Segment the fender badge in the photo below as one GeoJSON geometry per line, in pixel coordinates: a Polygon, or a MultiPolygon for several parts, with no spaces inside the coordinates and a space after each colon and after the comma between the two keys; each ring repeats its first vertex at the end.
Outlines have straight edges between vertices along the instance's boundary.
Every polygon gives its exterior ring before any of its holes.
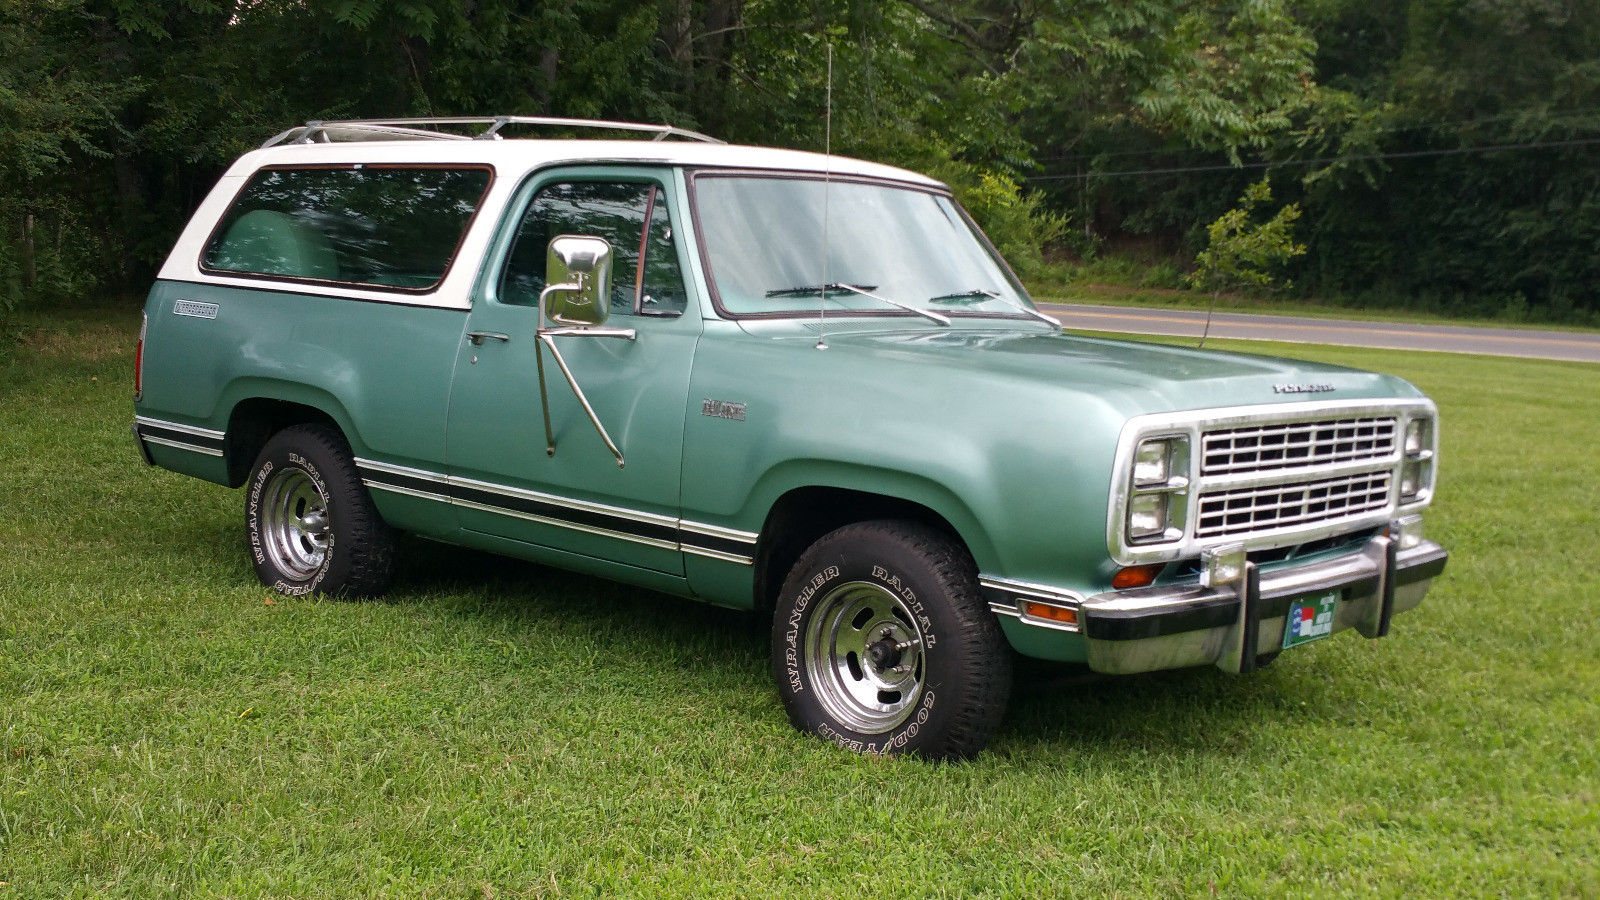
{"type": "Polygon", "coordinates": [[[219,310],[218,304],[185,299],[180,299],[173,304],[172,311],[176,315],[207,319],[215,319],[219,310]]]}
{"type": "Polygon", "coordinates": [[[740,403],[708,399],[703,399],[701,409],[702,416],[718,417],[743,422],[746,418],[746,403],[740,403]]]}
{"type": "Polygon", "coordinates": [[[1336,390],[1334,384],[1324,383],[1289,383],[1273,385],[1273,391],[1277,394],[1294,394],[1330,392],[1336,390]]]}

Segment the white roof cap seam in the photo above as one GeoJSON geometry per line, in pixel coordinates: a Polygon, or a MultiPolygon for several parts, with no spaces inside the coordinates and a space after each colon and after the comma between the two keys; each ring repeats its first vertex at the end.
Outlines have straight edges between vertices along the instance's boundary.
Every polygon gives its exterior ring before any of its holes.
{"type": "Polygon", "coordinates": [[[944,189],[943,183],[912,171],[846,157],[775,148],[683,142],[546,140],[458,141],[407,141],[368,141],[281,145],[252,151],[239,158],[228,172],[232,175],[249,175],[259,168],[273,165],[446,163],[491,165],[502,174],[519,174],[549,165],[647,164],[709,168],[741,168],[879,178],[944,189]]]}

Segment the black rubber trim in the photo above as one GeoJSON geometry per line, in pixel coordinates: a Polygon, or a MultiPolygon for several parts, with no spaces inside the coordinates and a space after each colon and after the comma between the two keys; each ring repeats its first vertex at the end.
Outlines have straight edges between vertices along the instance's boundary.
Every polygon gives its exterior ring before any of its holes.
{"type": "Polygon", "coordinates": [[[747,558],[751,558],[754,545],[750,542],[712,536],[684,529],[680,531],[680,540],[684,545],[747,558]]]}
{"type": "MultiPolygon", "coordinates": [[[[1239,598],[1230,592],[1188,604],[1174,611],[1153,613],[1145,610],[1095,610],[1086,606],[1082,611],[1084,633],[1088,638],[1100,640],[1137,640],[1231,625],[1237,620],[1239,598]]],[[[1195,588],[1196,598],[1203,597],[1205,589],[1195,588]]]]}
{"type": "Polygon", "coordinates": [[[428,479],[387,472],[381,472],[358,465],[358,470],[364,480],[380,486],[388,486],[437,495],[441,497],[448,497],[448,486],[444,483],[428,479]]]}
{"type": "Polygon", "coordinates": [[[1424,580],[1433,579],[1442,573],[1448,560],[1448,552],[1441,547],[1419,558],[1411,560],[1396,568],[1392,581],[1397,586],[1406,586],[1424,580]]]}
{"type": "Polygon", "coordinates": [[[141,447],[145,437],[159,438],[197,448],[220,451],[224,450],[224,437],[210,437],[144,423],[135,423],[134,427],[135,435],[141,438],[141,447]]]}
{"type": "Polygon", "coordinates": [[[1243,585],[1243,604],[1241,646],[1241,651],[1238,674],[1247,674],[1256,670],[1258,666],[1257,649],[1259,645],[1259,636],[1262,608],[1264,604],[1261,596],[1259,567],[1254,563],[1247,562],[1245,566],[1243,585]]]}
{"type": "Polygon", "coordinates": [[[631,536],[677,543],[677,529],[671,526],[638,521],[630,518],[569,507],[550,502],[504,495],[488,490],[457,485],[442,486],[452,498],[502,510],[528,514],[572,524],[616,532],[631,536]]]}
{"type": "Polygon", "coordinates": [[[986,585],[980,584],[979,589],[980,596],[984,599],[986,603],[1007,606],[1017,606],[1020,600],[1025,598],[1021,595],[986,585]]]}
{"type": "Polygon", "coordinates": [[[673,543],[751,559],[752,543],[702,534],[662,524],[641,521],[627,517],[574,508],[554,502],[511,496],[485,489],[461,485],[453,485],[438,481],[361,467],[362,478],[377,487],[388,486],[474,504],[496,511],[534,515],[565,525],[577,525],[609,531],[628,537],[673,543]]]}

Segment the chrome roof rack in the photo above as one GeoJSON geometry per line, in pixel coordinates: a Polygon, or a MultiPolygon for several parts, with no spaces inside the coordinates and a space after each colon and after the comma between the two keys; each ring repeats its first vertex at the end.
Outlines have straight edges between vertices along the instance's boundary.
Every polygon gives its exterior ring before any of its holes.
{"type": "Polygon", "coordinates": [[[509,115],[486,117],[438,117],[313,121],[280,133],[262,144],[263,148],[289,143],[319,143],[357,141],[422,140],[502,140],[499,130],[507,125],[528,125],[653,133],[655,142],[675,136],[710,143],[725,143],[718,139],[698,132],[664,125],[590,119],[509,115]],[[471,136],[426,128],[440,125],[488,125],[488,129],[471,136]]]}

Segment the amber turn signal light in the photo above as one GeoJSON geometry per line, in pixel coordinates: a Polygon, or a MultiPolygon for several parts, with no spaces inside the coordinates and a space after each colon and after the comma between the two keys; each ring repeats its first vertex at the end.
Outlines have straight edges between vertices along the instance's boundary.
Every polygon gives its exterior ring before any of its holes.
{"type": "Polygon", "coordinates": [[[1112,586],[1116,589],[1122,589],[1143,587],[1151,585],[1163,567],[1161,563],[1148,565],[1126,567],[1117,571],[1112,578],[1112,586]]]}
{"type": "Polygon", "coordinates": [[[1056,606],[1032,601],[1024,600],[1021,604],[1022,612],[1030,617],[1048,620],[1064,624],[1075,625],[1079,622],[1076,609],[1056,606]]]}

